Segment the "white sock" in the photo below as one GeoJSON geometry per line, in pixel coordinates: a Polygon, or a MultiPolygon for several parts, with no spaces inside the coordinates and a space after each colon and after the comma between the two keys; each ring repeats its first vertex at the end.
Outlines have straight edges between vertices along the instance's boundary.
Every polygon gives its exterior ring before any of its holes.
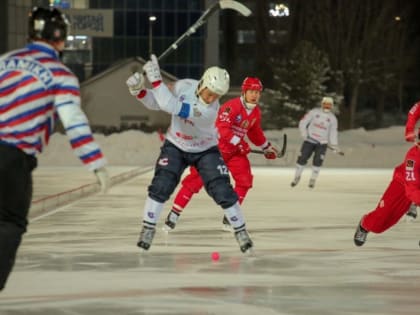
{"type": "Polygon", "coordinates": [[[159,218],[164,206],[164,204],[156,201],[152,199],[149,197],[147,197],[146,202],[144,207],[143,224],[150,227],[155,227],[156,224],[159,218]]]}
{"type": "Polygon", "coordinates": [[[311,179],[312,179],[316,180],[318,176],[320,171],[320,167],[313,166],[312,169],[311,179]]]}
{"type": "Polygon", "coordinates": [[[295,178],[300,178],[302,174],[305,167],[305,165],[296,164],[295,178]]]}
{"type": "Polygon", "coordinates": [[[238,231],[245,229],[245,222],[242,211],[240,207],[238,202],[232,206],[228,208],[224,209],[224,212],[226,217],[229,221],[235,232],[238,231]]]}

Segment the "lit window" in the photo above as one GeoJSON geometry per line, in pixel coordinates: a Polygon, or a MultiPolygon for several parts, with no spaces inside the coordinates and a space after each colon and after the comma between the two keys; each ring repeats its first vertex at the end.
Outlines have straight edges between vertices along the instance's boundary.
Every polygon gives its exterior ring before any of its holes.
{"type": "Polygon", "coordinates": [[[238,30],[237,35],[237,43],[240,44],[251,44],[256,42],[255,35],[255,30],[238,30]]]}
{"type": "Polygon", "coordinates": [[[270,4],[269,15],[269,16],[274,17],[286,17],[290,15],[289,9],[286,5],[281,3],[282,4],[270,4]]]}

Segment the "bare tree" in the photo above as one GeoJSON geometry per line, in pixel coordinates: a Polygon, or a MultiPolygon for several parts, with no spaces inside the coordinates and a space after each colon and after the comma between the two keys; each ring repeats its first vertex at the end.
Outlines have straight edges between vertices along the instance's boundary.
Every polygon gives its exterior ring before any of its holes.
{"type": "Polygon", "coordinates": [[[404,28],[399,26],[397,16],[404,20],[413,9],[411,1],[385,0],[354,0],[348,1],[326,0],[307,0],[303,1],[295,0],[291,6],[291,13],[295,13],[291,25],[292,38],[296,41],[304,39],[312,42],[328,54],[333,75],[333,85],[337,93],[346,96],[340,112],[346,114],[344,123],[349,129],[354,127],[358,104],[363,92],[363,88],[367,86],[376,89],[381,96],[377,110],[383,113],[386,92],[393,88],[396,96],[398,93],[398,80],[402,77],[401,72],[408,67],[407,60],[411,60],[403,55],[410,52],[404,48],[407,42],[407,33],[404,28]]]}

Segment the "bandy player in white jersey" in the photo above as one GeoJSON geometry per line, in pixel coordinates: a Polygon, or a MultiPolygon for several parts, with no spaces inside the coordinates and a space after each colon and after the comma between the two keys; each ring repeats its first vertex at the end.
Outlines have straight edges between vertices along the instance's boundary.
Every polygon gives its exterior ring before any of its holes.
{"type": "Polygon", "coordinates": [[[335,151],[339,151],[338,144],[338,135],[337,131],[338,123],[335,115],[331,112],[333,105],[333,99],[330,97],[323,97],[321,104],[321,108],[315,108],[306,113],[299,123],[299,128],[301,135],[304,140],[302,144],[300,154],[297,160],[295,175],[294,179],[291,185],[293,187],[297,185],[306,164],[311,155],[314,154],[312,166],[312,172],[309,183],[310,188],[314,187],[326,154],[328,143],[335,151]]]}
{"type": "Polygon", "coordinates": [[[136,73],[129,77],[127,82],[130,92],[134,96],[148,108],[154,110],[162,110],[172,115],[171,123],[155,167],[155,173],[151,183],[148,188],[148,196],[144,208],[143,225],[137,245],[147,251],[151,245],[156,229],[156,225],[165,203],[170,197],[178,184],[185,169],[190,166],[194,166],[202,178],[207,191],[217,204],[223,208],[225,215],[234,229],[241,251],[245,252],[252,248],[253,244],[246,230],[245,221],[237,197],[230,182],[228,169],[223,160],[217,146],[217,134],[215,123],[219,107],[219,98],[228,91],[230,82],[229,75],[226,70],[216,67],[211,67],[207,69],[200,80],[185,79],[177,81],[171,90],[162,80],[161,74],[156,56],[152,55],[150,60],[144,65],[143,69],[153,89],[145,89],[143,75],[136,73]]]}

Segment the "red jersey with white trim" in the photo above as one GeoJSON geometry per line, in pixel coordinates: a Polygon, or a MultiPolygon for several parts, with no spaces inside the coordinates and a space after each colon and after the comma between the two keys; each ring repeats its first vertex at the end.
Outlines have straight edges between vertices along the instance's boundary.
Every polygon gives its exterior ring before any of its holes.
{"type": "Polygon", "coordinates": [[[246,135],[253,144],[260,147],[266,144],[267,140],[261,127],[261,111],[258,105],[251,110],[248,110],[243,103],[241,97],[237,97],[226,102],[221,107],[216,121],[216,125],[219,135],[219,143],[218,145],[221,152],[228,153],[236,151],[237,149],[236,145],[240,143],[246,135]]]}
{"type": "Polygon", "coordinates": [[[420,149],[415,145],[408,150],[403,163],[398,166],[394,169],[393,180],[395,180],[404,183],[406,196],[410,200],[417,205],[420,205],[420,149]]]}
{"type": "Polygon", "coordinates": [[[405,133],[406,139],[408,135],[412,135],[413,139],[412,138],[413,142],[415,138],[415,129],[417,121],[420,119],[420,102],[418,102],[413,105],[409,111],[406,124],[405,133]]]}
{"type": "Polygon", "coordinates": [[[47,43],[37,41],[27,45],[25,48],[12,51],[0,57],[0,142],[19,148],[28,155],[35,155],[43,151],[44,147],[48,144],[50,136],[53,131],[56,118],[59,117],[64,127],[72,148],[83,163],[93,170],[103,167],[106,163],[100,148],[94,140],[86,117],[80,107],[80,92],[78,80],[72,72],[61,62],[55,49],[47,43]]]}

